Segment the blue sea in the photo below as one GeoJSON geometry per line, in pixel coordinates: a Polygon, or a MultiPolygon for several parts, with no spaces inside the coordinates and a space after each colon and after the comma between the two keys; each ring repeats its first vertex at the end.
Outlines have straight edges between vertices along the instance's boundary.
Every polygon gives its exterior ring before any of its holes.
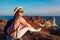
{"type": "MultiPolygon", "coordinates": [[[[56,18],[56,22],[58,26],[57,29],[60,29],[60,16],[53,16],[56,18]]],[[[9,20],[14,17],[12,16],[0,16],[0,18],[4,18],[9,20]]],[[[47,19],[52,16],[42,16],[47,19]]]]}

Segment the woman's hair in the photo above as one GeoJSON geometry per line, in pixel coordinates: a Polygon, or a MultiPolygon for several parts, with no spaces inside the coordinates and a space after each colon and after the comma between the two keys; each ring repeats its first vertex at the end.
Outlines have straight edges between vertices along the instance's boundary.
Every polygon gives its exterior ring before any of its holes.
{"type": "Polygon", "coordinates": [[[17,17],[18,16],[18,12],[17,11],[14,15],[14,17],[17,17]]]}

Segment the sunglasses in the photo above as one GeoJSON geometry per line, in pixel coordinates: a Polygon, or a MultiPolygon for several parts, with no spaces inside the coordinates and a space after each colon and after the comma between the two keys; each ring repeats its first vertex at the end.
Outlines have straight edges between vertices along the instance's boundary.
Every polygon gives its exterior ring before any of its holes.
{"type": "Polygon", "coordinates": [[[23,13],[23,11],[19,11],[17,12],[23,13]]]}

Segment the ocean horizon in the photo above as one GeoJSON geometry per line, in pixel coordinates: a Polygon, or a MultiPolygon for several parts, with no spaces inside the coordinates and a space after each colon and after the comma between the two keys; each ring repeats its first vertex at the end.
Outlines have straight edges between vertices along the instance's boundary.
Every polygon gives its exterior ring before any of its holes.
{"type": "MultiPolygon", "coordinates": [[[[60,16],[54,16],[56,20],[56,22],[58,26],[57,30],[58,29],[60,29],[60,16]]],[[[0,18],[3,18],[9,20],[14,17],[12,16],[0,16],[0,18]]],[[[41,16],[47,19],[52,16],[41,16]]],[[[33,17],[33,16],[32,15],[32,17],[33,17]]]]}

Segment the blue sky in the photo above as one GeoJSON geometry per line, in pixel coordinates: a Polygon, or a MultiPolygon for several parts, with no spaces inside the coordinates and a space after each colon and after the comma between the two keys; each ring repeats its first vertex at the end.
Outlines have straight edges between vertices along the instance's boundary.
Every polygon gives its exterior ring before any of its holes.
{"type": "Polygon", "coordinates": [[[40,16],[60,16],[60,0],[0,0],[0,15],[14,15],[14,9],[19,6],[23,6],[24,10],[23,16],[24,15],[35,16],[39,15],[40,16]]]}

